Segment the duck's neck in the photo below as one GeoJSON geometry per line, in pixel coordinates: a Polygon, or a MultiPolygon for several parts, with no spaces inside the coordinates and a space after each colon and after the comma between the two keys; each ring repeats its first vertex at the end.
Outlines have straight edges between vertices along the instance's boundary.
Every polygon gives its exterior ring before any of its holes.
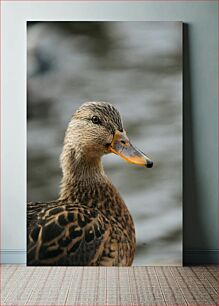
{"type": "Polygon", "coordinates": [[[69,149],[65,150],[65,147],[60,159],[63,173],[63,177],[61,183],[59,198],[64,199],[72,200],[77,198],[77,192],[82,194],[88,190],[88,189],[92,189],[96,186],[107,181],[107,178],[104,172],[100,156],[91,157],[84,154],[73,149],[69,149]]]}
{"type": "Polygon", "coordinates": [[[126,206],[119,193],[105,174],[101,163],[101,159],[92,157],[88,158],[82,154],[78,154],[73,150],[65,150],[64,148],[61,158],[61,164],[63,172],[63,178],[61,184],[59,199],[63,200],[67,203],[72,203],[82,205],[89,207],[97,208],[109,218],[112,217],[117,219],[125,229],[129,223],[131,232],[130,237],[134,234],[134,227],[132,218],[126,206]]]}

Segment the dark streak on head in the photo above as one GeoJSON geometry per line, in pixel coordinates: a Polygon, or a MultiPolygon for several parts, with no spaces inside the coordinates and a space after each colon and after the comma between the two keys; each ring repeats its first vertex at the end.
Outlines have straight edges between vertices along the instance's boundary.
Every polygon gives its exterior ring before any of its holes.
{"type": "Polygon", "coordinates": [[[111,130],[112,134],[114,134],[116,129],[120,131],[121,132],[123,132],[123,126],[121,118],[119,113],[117,109],[112,105],[108,103],[104,102],[88,102],[84,104],[75,112],[74,116],[76,116],[86,110],[90,112],[90,116],[83,119],[87,120],[91,120],[91,119],[93,115],[98,116],[101,122],[101,125],[105,126],[106,128],[111,130]]]}

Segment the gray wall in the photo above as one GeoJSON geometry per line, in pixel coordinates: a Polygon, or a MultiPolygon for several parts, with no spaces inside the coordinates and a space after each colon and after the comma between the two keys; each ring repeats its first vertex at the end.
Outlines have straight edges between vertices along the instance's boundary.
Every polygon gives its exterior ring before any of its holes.
{"type": "Polygon", "coordinates": [[[135,2],[119,2],[90,2],[42,3],[2,2],[3,21],[2,46],[3,77],[2,92],[3,103],[2,108],[2,158],[3,162],[2,167],[3,182],[2,187],[2,233],[1,246],[2,262],[25,262],[25,249],[26,245],[25,234],[26,223],[25,219],[26,215],[25,203],[26,199],[26,82],[26,20],[148,20],[161,21],[178,20],[186,23],[184,30],[184,152],[184,247],[185,263],[196,262],[217,262],[218,237],[217,186],[217,81],[218,77],[217,64],[217,1],[193,1],[189,2],[179,1],[135,2]]]}

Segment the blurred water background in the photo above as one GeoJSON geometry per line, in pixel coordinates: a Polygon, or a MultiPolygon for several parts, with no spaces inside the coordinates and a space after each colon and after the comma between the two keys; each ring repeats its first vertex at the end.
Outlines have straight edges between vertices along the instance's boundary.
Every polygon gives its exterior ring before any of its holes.
{"type": "Polygon", "coordinates": [[[103,160],[106,172],[120,192],[132,214],[135,223],[137,239],[137,247],[134,265],[180,265],[182,261],[182,53],[182,24],[177,22],[28,22],[27,33],[27,71],[28,123],[27,145],[28,151],[28,201],[49,201],[57,198],[61,176],[59,161],[65,129],[75,109],[84,102],[100,100],[107,101],[115,105],[122,115],[127,134],[133,143],[153,159],[155,165],[151,170],[129,164],[113,154],[107,155],[103,160]]]}

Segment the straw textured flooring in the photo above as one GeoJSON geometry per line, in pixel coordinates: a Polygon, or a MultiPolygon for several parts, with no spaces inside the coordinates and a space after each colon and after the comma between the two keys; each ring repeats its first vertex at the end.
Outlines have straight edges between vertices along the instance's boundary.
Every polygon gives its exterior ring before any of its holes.
{"type": "Polygon", "coordinates": [[[121,268],[102,268],[80,267],[27,267],[23,265],[3,265],[1,268],[1,305],[40,305],[44,306],[49,305],[121,305],[190,305],[217,305],[217,293],[218,283],[216,266],[194,267],[143,267],[121,268]]]}

